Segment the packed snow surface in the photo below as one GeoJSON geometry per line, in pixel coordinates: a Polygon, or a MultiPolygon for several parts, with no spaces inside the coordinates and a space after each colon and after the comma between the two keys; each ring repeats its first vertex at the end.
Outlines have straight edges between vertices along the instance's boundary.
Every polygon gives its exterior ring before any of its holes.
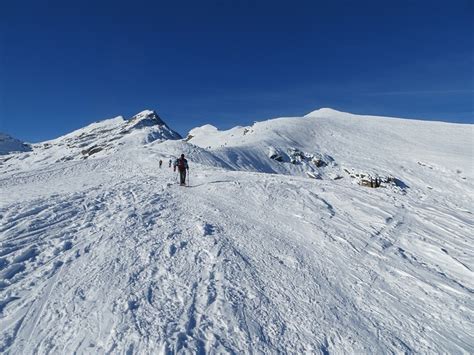
{"type": "Polygon", "coordinates": [[[6,155],[0,167],[0,352],[15,354],[46,353],[322,353],[474,353],[473,146],[473,126],[353,115],[323,108],[304,117],[281,118],[221,132],[211,125],[194,129],[183,141],[149,110],[128,121],[118,118],[95,124],[55,140],[34,145],[31,152],[6,155]],[[167,162],[184,152],[190,164],[189,186],[181,188],[167,162]],[[361,186],[370,178],[382,178],[380,188],[361,186]]]}

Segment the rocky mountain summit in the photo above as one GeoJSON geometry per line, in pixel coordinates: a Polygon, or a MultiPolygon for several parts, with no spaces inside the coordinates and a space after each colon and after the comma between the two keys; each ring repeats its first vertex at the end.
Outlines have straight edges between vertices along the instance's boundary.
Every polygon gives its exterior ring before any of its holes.
{"type": "Polygon", "coordinates": [[[31,149],[30,145],[10,136],[10,135],[4,133],[0,133],[0,155],[4,155],[14,153],[30,151],[31,149]]]}
{"type": "Polygon", "coordinates": [[[14,154],[4,158],[3,162],[9,166],[16,165],[15,161],[20,160],[26,163],[34,161],[43,165],[61,161],[88,159],[92,156],[102,157],[116,151],[146,144],[156,141],[160,141],[180,139],[180,135],[168,126],[154,110],[145,110],[127,119],[121,116],[93,123],[87,126],[55,139],[30,145],[28,150],[24,149],[25,154],[14,154]]]}

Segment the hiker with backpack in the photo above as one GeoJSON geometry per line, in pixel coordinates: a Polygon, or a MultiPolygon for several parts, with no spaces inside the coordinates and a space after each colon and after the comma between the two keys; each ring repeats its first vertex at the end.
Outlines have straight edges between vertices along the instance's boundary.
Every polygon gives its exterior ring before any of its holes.
{"type": "Polygon", "coordinates": [[[181,154],[181,157],[176,160],[174,164],[174,170],[175,172],[177,167],[180,175],[180,185],[185,187],[186,171],[189,171],[189,167],[187,161],[184,156],[184,154],[181,154]]]}
{"type": "Polygon", "coordinates": [[[163,163],[161,159],[159,161],[159,168],[163,167],[162,166],[162,162],[163,163]]]}

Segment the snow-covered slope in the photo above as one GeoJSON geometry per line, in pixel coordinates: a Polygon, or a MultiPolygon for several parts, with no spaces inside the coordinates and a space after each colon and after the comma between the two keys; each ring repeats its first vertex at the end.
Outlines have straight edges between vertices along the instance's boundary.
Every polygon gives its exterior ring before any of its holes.
{"type": "MultiPolygon", "coordinates": [[[[223,132],[208,126],[192,130],[187,140],[145,140],[147,123],[130,135],[130,141],[86,158],[52,159],[44,152],[56,150],[57,156],[82,149],[66,145],[81,137],[88,148],[92,142],[79,131],[51,142],[51,148],[25,158],[12,158],[0,168],[0,351],[12,353],[268,353],[474,353],[473,321],[474,315],[473,235],[472,126],[351,115],[324,109],[299,118],[281,118],[223,132]],[[190,187],[177,187],[175,175],[168,165],[159,170],[157,160],[174,158],[183,151],[190,162],[190,187]],[[395,177],[377,189],[356,184],[368,173],[395,177]]],[[[105,143],[124,127],[122,118],[86,127],[105,143]]]]}
{"type": "Polygon", "coordinates": [[[27,144],[6,134],[0,132],[0,155],[4,155],[12,153],[23,152],[31,150],[30,146],[27,144]]]}
{"type": "Polygon", "coordinates": [[[295,149],[309,156],[319,157],[326,161],[330,167],[339,166],[336,170],[340,173],[344,172],[344,167],[365,171],[380,169],[379,173],[399,175],[409,168],[417,169],[417,165],[429,166],[440,175],[454,176],[459,175],[473,177],[474,168],[472,164],[465,164],[471,160],[474,130],[472,125],[454,124],[370,116],[360,116],[328,109],[320,109],[302,117],[281,118],[257,123],[248,127],[237,127],[227,131],[218,131],[215,127],[208,125],[191,130],[188,136],[188,141],[193,144],[210,149],[215,155],[222,158],[237,169],[304,175],[308,171],[318,172],[324,175],[326,167],[320,169],[309,159],[297,159],[291,164],[295,149]],[[274,153],[282,157],[282,162],[267,158],[274,153]]]}
{"type": "Polygon", "coordinates": [[[32,151],[21,155],[16,154],[8,157],[7,171],[27,170],[33,167],[46,166],[59,161],[81,160],[106,156],[120,150],[133,149],[138,146],[155,141],[160,141],[180,139],[180,135],[167,126],[155,111],[145,110],[126,120],[122,116],[97,122],[55,139],[32,145],[32,151]]]}

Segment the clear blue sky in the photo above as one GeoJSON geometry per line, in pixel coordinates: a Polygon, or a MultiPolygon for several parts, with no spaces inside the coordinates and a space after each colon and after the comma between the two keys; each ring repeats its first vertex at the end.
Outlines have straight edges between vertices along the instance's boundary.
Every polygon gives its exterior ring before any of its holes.
{"type": "Polygon", "coordinates": [[[207,123],[223,128],[278,116],[301,115],[320,107],[328,107],[350,112],[474,123],[473,106],[473,46],[474,0],[415,1],[317,1],[206,1],[79,1],[48,1],[2,1],[0,13],[0,130],[22,139],[33,142],[56,137],[94,121],[119,115],[129,116],[146,108],[155,109],[171,127],[183,134],[193,127],[207,123]]]}

